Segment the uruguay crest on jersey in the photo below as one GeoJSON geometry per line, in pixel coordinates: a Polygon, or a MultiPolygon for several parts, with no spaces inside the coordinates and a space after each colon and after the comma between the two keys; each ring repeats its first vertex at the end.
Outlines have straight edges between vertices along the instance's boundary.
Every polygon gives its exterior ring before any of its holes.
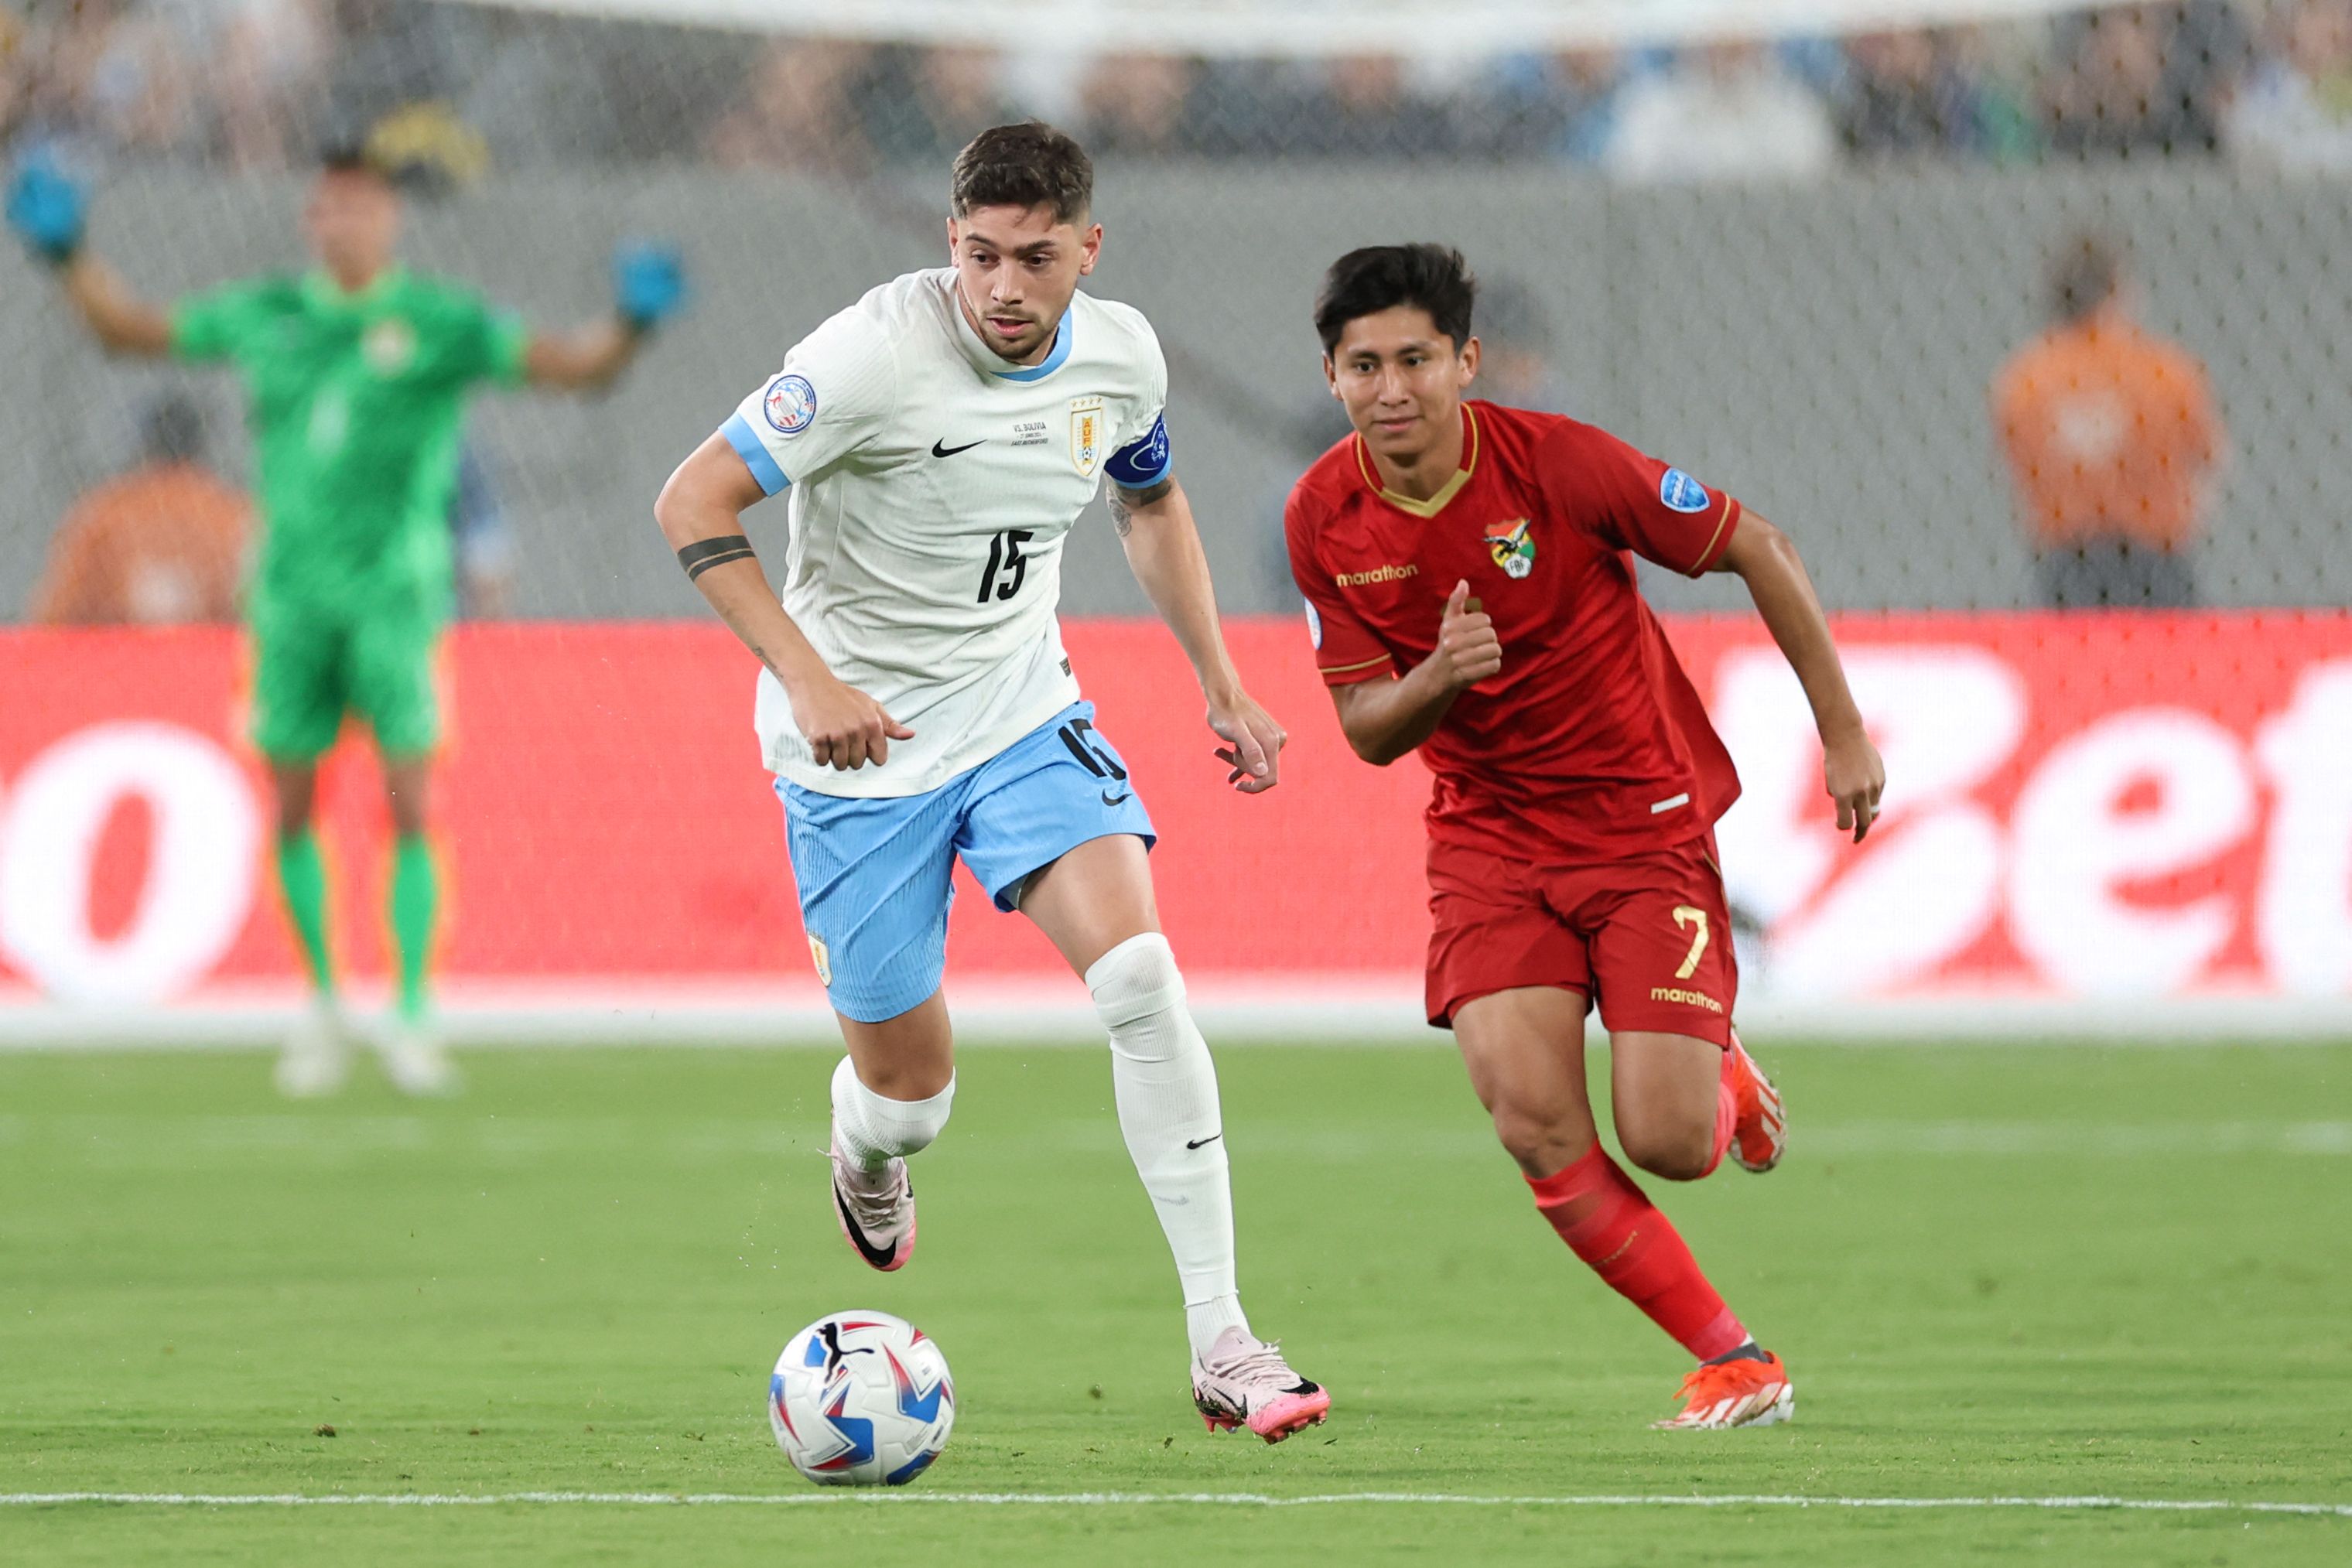
{"type": "Polygon", "coordinates": [[[1104,400],[1097,396],[1072,400],[1070,407],[1071,433],[1071,456],[1074,467],[1081,476],[1092,478],[1102,460],[1105,424],[1104,400]]]}

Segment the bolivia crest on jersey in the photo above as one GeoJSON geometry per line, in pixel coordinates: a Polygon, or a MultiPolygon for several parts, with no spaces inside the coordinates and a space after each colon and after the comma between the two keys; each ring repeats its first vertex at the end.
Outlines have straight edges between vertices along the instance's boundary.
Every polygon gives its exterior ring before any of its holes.
{"type": "Polygon", "coordinates": [[[1072,400],[1070,407],[1070,448],[1073,465],[1080,476],[1091,478],[1098,469],[1104,456],[1105,429],[1104,400],[1098,397],[1072,400]]]}
{"type": "Polygon", "coordinates": [[[1523,580],[1531,573],[1536,554],[1536,544],[1530,535],[1530,519],[1521,518],[1490,527],[1486,536],[1486,542],[1496,565],[1512,580],[1523,580]]]}

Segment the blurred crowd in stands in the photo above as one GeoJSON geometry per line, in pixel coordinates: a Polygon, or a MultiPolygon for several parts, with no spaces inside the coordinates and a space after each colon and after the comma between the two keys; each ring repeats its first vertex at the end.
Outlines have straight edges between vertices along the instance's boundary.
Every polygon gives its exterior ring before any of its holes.
{"type": "Polygon", "coordinates": [[[60,141],[80,151],[265,170],[299,162],[321,137],[362,133],[424,174],[462,183],[486,171],[587,162],[685,161],[837,174],[940,162],[980,126],[1033,113],[1077,129],[1102,156],[1212,158],[1350,157],[1570,162],[1634,183],[1801,177],[1848,161],[1999,164],[2063,158],[2221,157],[2295,171],[2352,167],[2352,0],[2194,0],[2097,8],[2035,20],[1816,39],[1459,60],[1379,56],[1286,61],[1035,55],[782,38],[426,0],[0,0],[0,140],[60,141]]]}

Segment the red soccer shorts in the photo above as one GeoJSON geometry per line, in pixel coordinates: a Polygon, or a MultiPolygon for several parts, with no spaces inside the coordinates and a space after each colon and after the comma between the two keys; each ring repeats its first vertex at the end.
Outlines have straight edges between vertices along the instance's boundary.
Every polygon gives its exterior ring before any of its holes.
{"type": "Polygon", "coordinates": [[[1727,1048],[1738,985],[1730,917],[1711,833],[1668,849],[1575,867],[1534,865],[1434,841],[1427,855],[1433,928],[1426,978],[1426,1006],[1431,1023],[1447,1028],[1456,1009],[1479,997],[1518,987],[1557,987],[1577,990],[1598,1008],[1609,1030],[1660,1031],[1699,1038],[1727,1048]]]}

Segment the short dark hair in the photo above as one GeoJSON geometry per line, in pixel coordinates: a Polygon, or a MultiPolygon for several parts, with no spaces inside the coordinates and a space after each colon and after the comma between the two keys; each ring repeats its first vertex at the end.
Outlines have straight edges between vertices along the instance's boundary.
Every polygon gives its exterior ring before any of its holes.
{"type": "Polygon", "coordinates": [[[412,172],[394,165],[382,157],[373,144],[365,141],[333,139],[320,145],[318,166],[320,177],[360,177],[375,182],[397,196],[414,189],[425,188],[427,183],[412,177],[412,172]]]}
{"type": "Polygon", "coordinates": [[[141,421],[142,454],[148,461],[161,463],[191,463],[198,461],[204,454],[205,431],[204,414],[190,398],[175,391],[160,394],[143,408],[141,421]]]}
{"type": "Polygon", "coordinates": [[[318,166],[320,172],[341,173],[353,172],[383,175],[384,172],[381,164],[372,154],[367,138],[360,133],[339,130],[321,140],[318,146],[318,166]]]}
{"type": "Polygon", "coordinates": [[[1080,222],[1091,213],[1094,166],[1081,145],[1071,136],[1042,121],[1034,120],[984,130],[962,149],[953,163],[950,192],[952,214],[961,218],[977,208],[1003,205],[1050,209],[1058,222],[1080,222]]]}
{"type": "Polygon", "coordinates": [[[2120,287],[2122,265],[2118,247],[2105,235],[2087,232],[2073,235],[2061,246],[2049,274],[2050,303],[2054,319],[2062,322],[2073,322],[2086,317],[2112,298],[2120,287]]]}
{"type": "Polygon", "coordinates": [[[1459,249],[1429,243],[1362,247],[1340,256],[1327,271],[1314,305],[1315,325],[1327,354],[1334,352],[1349,321],[1400,306],[1416,306],[1427,311],[1439,330],[1451,339],[1459,351],[1470,337],[1477,284],[1459,249]]]}

